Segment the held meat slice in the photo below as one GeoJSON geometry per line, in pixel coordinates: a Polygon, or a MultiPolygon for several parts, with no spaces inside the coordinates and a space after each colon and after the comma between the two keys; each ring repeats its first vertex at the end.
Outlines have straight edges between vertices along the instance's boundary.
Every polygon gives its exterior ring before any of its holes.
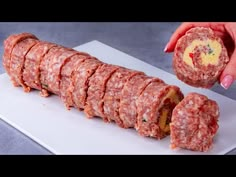
{"type": "Polygon", "coordinates": [[[197,28],[193,28],[186,32],[186,34],[179,39],[176,45],[174,53],[173,62],[173,68],[177,76],[177,78],[189,85],[196,87],[210,88],[215,84],[226,65],[229,61],[229,57],[228,56],[227,51],[221,39],[215,35],[213,31],[209,28],[199,27],[195,27],[197,28]]]}
{"type": "Polygon", "coordinates": [[[30,49],[31,50],[27,53],[24,65],[23,78],[25,84],[32,88],[39,90],[43,89],[42,88],[40,80],[40,64],[42,59],[45,55],[52,47],[56,46],[56,44],[51,43],[43,41],[40,41],[30,49]]]}
{"type": "Polygon", "coordinates": [[[184,96],[180,90],[177,86],[169,85],[161,82],[157,82],[153,81],[144,90],[136,101],[138,117],[137,115],[137,121],[135,125],[135,128],[141,136],[147,136],[159,139],[161,139],[170,134],[170,129],[169,124],[171,121],[172,111],[177,104],[182,100],[184,96]]]}
{"type": "Polygon", "coordinates": [[[32,38],[27,38],[16,44],[12,51],[10,66],[10,74],[11,80],[14,86],[22,86],[25,92],[29,92],[30,91],[30,87],[26,86],[23,80],[23,74],[25,58],[26,54],[30,51],[29,50],[40,40],[32,38]]]}
{"type": "Polygon", "coordinates": [[[188,150],[205,152],[209,150],[213,147],[213,141],[219,127],[218,123],[218,119],[220,115],[220,111],[217,102],[208,98],[207,96],[197,93],[190,93],[173,109],[172,119],[170,125],[171,149],[179,148],[188,149],[188,150]]]}
{"type": "Polygon", "coordinates": [[[31,38],[38,39],[36,36],[30,33],[20,33],[18,34],[13,34],[9,36],[9,37],[4,40],[3,44],[4,48],[3,55],[3,65],[8,75],[10,75],[10,67],[11,57],[12,51],[16,44],[21,41],[27,38],[31,38]]]}

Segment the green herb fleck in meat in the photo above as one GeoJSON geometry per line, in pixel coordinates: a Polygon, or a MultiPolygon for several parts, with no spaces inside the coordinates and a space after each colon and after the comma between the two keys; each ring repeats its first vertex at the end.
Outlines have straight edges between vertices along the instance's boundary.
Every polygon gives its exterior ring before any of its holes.
{"type": "Polygon", "coordinates": [[[208,54],[213,54],[214,55],[213,51],[210,46],[209,43],[207,46],[209,50],[208,49],[208,54]]]}
{"type": "Polygon", "coordinates": [[[213,50],[211,48],[208,53],[208,54],[212,54],[213,52],[213,50]]]}

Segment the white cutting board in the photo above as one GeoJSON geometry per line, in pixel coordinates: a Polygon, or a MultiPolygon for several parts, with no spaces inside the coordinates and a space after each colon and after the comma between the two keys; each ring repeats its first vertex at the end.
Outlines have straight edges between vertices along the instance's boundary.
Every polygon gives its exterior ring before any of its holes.
{"type": "Polygon", "coordinates": [[[236,147],[236,101],[230,99],[226,97],[206,89],[198,89],[188,86],[180,81],[173,75],[148,64],[102,43],[97,41],[93,41],[77,47],[75,49],[86,52],[96,57],[105,62],[122,66],[142,71],[151,76],[156,76],[161,78],[169,84],[173,84],[179,86],[182,90],[184,94],[194,91],[207,95],[208,97],[217,101],[220,107],[221,115],[219,123],[220,127],[214,141],[214,146],[208,153],[194,152],[187,150],[171,150],[169,147],[170,141],[169,137],[159,140],[139,136],[137,132],[133,129],[123,129],[119,127],[114,123],[104,123],[100,118],[87,119],[82,111],[80,112],[75,109],[67,110],[58,96],[53,96],[46,98],[39,96],[39,91],[33,91],[29,93],[24,93],[22,87],[13,87],[9,79],[8,75],[4,74],[0,75],[0,117],[5,121],[19,130],[55,154],[224,154],[236,147]]]}

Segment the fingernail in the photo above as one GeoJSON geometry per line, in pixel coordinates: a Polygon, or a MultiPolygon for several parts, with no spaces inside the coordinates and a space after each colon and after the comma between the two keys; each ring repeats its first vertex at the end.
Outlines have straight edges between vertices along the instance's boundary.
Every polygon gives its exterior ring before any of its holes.
{"type": "Polygon", "coordinates": [[[228,89],[232,84],[234,80],[233,76],[229,75],[226,75],[223,79],[221,83],[221,85],[224,89],[228,89]]]}
{"type": "Polygon", "coordinates": [[[164,49],[164,52],[167,52],[168,48],[168,43],[167,43],[164,49]]]}

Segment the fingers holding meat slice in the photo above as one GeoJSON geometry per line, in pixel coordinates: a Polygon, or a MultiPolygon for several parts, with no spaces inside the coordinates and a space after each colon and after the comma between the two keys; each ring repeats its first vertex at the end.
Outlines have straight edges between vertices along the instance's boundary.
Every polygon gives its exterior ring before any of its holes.
{"type": "Polygon", "coordinates": [[[173,62],[173,68],[176,74],[177,78],[186,83],[192,86],[197,87],[209,88],[213,86],[226,66],[229,61],[229,57],[226,49],[221,39],[215,35],[215,33],[209,28],[199,27],[195,27],[186,32],[186,34],[179,39],[177,43],[174,51],[173,62]]]}

